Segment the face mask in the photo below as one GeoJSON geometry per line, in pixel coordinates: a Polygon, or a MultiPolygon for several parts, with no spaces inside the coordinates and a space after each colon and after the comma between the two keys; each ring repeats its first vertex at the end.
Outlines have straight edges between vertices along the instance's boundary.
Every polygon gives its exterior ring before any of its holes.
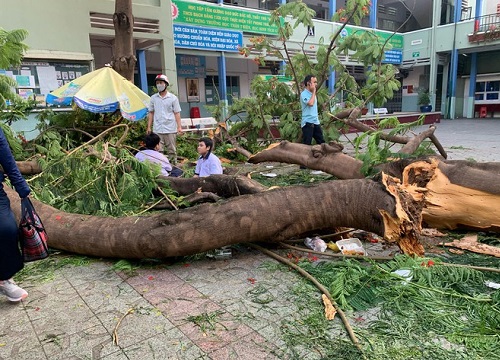
{"type": "Polygon", "coordinates": [[[163,84],[157,84],[156,87],[159,92],[163,92],[166,88],[167,87],[163,84]]]}

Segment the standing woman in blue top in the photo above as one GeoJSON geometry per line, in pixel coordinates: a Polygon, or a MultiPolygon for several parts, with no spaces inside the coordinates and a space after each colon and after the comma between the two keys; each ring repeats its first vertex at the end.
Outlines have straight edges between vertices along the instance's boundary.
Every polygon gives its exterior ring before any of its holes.
{"type": "Polygon", "coordinates": [[[319,120],[318,114],[317,99],[316,95],[317,79],[314,75],[307,75],[304,80],[304,84],[305,88],[300,95],[300,99],[302,110],[302,118],[301,125],[303,137],[303,144],[311,145],[313,137],[318,145],[325,142],[319,120]]]}
{"type": "Polygon", "coordinates": [[[4,190],[3,185],[6,175],[21,198],[25,198],[30,194],[30,190],[25,180],[22,176],[17,166],[6,138],[0,127],[0,165],[4,168],[0,172],[0,275],[0,293],[6,296],[9,301],[17,302],[24,299],[29,295],[26,291],[15,284],[12,279],[15,274],[22,269],[24,265],[22,256],[19,249],[18,240],[18,225],[10,206],[10,202],[4,190]]]}

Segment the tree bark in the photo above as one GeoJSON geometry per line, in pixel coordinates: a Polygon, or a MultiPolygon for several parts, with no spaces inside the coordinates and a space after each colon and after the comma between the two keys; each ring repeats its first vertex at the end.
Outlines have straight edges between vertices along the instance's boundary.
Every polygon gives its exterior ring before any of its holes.
{"type": "Polygon", "coordinates": [[[166,177],[160,177],[160,178],[169,182],[171,188],[181,195],[188,195],[198,191],[205,192],[210,192],[222,197],[227,198],[248,194],[253,194],[262,192],[267,190],[267,187],[247,177],[237,175],[233,176],[227,175],[212,175],[207,177],[186,178],[166,177]]]}
{"type": "Polygon", "coordinates": [[[113,57],[111,61],[112,67],[125,78],[133,82],[135,65],[137,60],[134,51],[134,43],[133,34],[134,20],[132,10],[132,0],[115,0],[115,12],[113,15],[113,20],[115,32],[115,40],[113,48],[113,57]]]}
{"type": "MultiPolygon", "coordinates": [[[[30,161],[16,161],[16,164],[18,168],[23,175],[34,175],[40,173],[42,170],[40,165],[39,164],[36,160],[32,160],[30,161]]],[[[0,170],[2,170],[1,166],[0,165],[0,170]]]]}
{"type": "MultiPolygon", "coordinates": [[[[298,164],[312,169],[324,171],[333,175],[340,179],[344,179],[363,178],[364,176],[361,172],[362,162],[342,153],[343,147],[340,143],[332,142],[325,144],[311,146],[307,145],[283,141],[276,144],[272,144],[265,149],[254,155],[249,158],[249,163],[276,162],[298,164]]],[[[405,144],[398,153],[407,154],[411,154],[415,152],[420,145],[426,138],[430,138],[435,144],[441,155],[446,159],[446,153],[439,142],[434,135],[435,127],[433,126],[414,137],[393,136],[388,140],[405,144]]],[[[373,131],[368,127],[355,120],[349,121],[349,124],[353,121],[359,123],[363,127],[367,127],[366,131],[373,131]]]]}
{"type": "Polygon", "coordinates": [[[331,174],[340,179],[352,179],[363,178],[364,176],[361,172],[362,162],[342,153],[343,147],[341,144],[333,142],[313,146],[285,141],[278,143],[272,144],[266,149],[252,156],[249,160],[250,163],[271,162],[277,162],[299,164],[307,167],[311,169],[320,170],[331,174]]]}
{"type": "MultiPolygon", "coordinates": [[[[118,218],[103,217],[65,213],[35,200],[33,201],[49,235],[49,246],[75,253],[94,256],[129,258],[161,258],[194,254],[227,245],[238,243],[261,241],[279,242],[311,231],[345,227],[357,228],[376,233],[389,241],[398,243],[402,250],[409,254],[423,255],[424,249],[418,240],[420,229],[421,200],[413,201],[393,178],[384,175],[378,182],[365,179],[327,182],[311,186],[297,186],[277,189],[238,197],[215,204],[204,204],[175,212],[118,218]]],[[[19,217],[20,208],[19,199],[14,191],[6,187],[15,215],[19,217]]]]}

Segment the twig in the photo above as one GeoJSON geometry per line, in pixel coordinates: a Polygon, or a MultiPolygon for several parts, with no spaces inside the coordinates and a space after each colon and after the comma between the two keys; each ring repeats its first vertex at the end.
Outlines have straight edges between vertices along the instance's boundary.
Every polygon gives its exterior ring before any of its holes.
{"type": "MultiPolygon", "coordinates": [[[[118,146],[120,142],[121,142],[125,139],[127,134],[128,134],[129,129],[128,125],[124,124],[119,124],[117,125],[112,127],[105,130],[97,136],[88,141],[74,149],[68,153],[66,154],[66,158],[70,156],[81,149],[94,143],[103,137],[109,132],[119,127],[125,127],[125,132],[115,146],[118,146]]],[[[28,182],[32,181],[37,178],[42,176],[47,169],[45,169],[45,170],[41,172],[33,177],[27,180],[28,182]]],[[[63,158],[60,159],[55,162],[50,166],[53,166],[63,160],[63,158]]]]}
{"type": "Polygon", "coordinates": [[[164,200],[162,199],[160,199],[160,200],[154,203],[150,206],[136,214],[134,214],[134,216],[138,216],[148,211],[153,208],[154,208],[160,203],[164,200]]]}
{"type": "Polygon", "coordinates": [[[112,338],[113,340],[113,344],[118,346],[118,329],[123,319],[128,315],[134,312],[134,308],[130,308],[119,320],[117,324],[114,329],[112,338]]]}
{"type": "Polygon", "coordinates": [[[446,263],[440,263],[435,265],[441,265],[455,267],[460,267],[472,269],[480,271],[484,271],[500,273],[500,269],[496,268],[486,267],[477,266],[460,264],[446,263]]]}
{"type": "Polygon", "coordinates": [[[177,206],[173,203],[160,187],[157,188],[157,189],[164,197],[175,210],[178,210],[177,206]]]}
{"type": "Polygon", "coordinates": [[[322,293],[326,295],[333,305],[337,311],[353,344],[354,344],[359,351],[362,351],[360,344],[352,328],[349,323],[347,318],[345,314],[332,297],[328,290],[314,277],[306,271],[290,261],[283,257],[258,245],[251,243],[246,244],[254,248],[271,257],[291,267],[297,271],[302,275],[312,282],[322,293]]]}
{"type": "Polygon", "coordinates": [[[84,147],[96,142],[96,141],[100,139],[109,132],[119,127],[125,127],[125,131],[124,133],[115,146],[118,146],[120,142],[121,143],[128,133],[129,129],[128,125],[124,124],[119,124],[117,125],[112,127],[105,130],[97,136],[83,144],[74,149],[66,155],[68,156],[72,155],[74,153],[84,147]]]}

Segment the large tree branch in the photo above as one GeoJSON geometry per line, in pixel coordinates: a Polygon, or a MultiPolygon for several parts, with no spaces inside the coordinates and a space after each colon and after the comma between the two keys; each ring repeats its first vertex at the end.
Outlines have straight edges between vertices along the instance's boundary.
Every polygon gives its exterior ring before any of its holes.
{"type": "Polygon", "coordinates": [[[279,143],[270,145],[267,149],[263,150],[249,158],[249,163],[257,163],[269,161],[299,164],[312,169],[321,170],[329,173],[341,179],[355,179],[364,177],[361,173],[362,162],[342,153],[343,147],[341,144],[333,142],[312,146],[303,144],[293,143],[287,141],[283,141],[279,143]]]}
{"type": "Polygon", "coordinates": [[[166,177],[160,176],[161,179],[169,182],[171,188],[181,195],[188,195],[199,191],[213,193],[219,196],[226,198],[248,194],[256,194],[267,190],[267,187],[247,177],[239,175],[232,176],[228,175],[213,175],[206,177],[185,178],[171,177],[166,177]]]}
{"type": "MultiPolygon", "coordinates": [[[[418,240],[420,222],[418,218],[420,213],[408,214],[418,208],[410,198],[398,199],[402,192],[397,182],[385,176],[380,182],[365,179],[327,182],[311,186],[298,186],[276,189],[256,194],[237,197],[224,202],[213,204],[204,204],[184,210],[141,216],[132,216],[119,218],[103,217],[66,213],[39,202],[33,201],[49,235],[49,246],[76,253],[94,256],[130,258],[160,258],[193,254],[236,243],[263,241],[279,242],[310,231],[329,229],[343,226],[363,229],[381,235],[389,241],[397,242],[407,253],[422,255],[424,251],[418,240]],[[311,206],[311,199],[316,199],[315,206],[311,206]]],[[[5,188],[11,200],[11,206],[17,217],[21,214],[19,199],[12,189],[5,188]]]]}

